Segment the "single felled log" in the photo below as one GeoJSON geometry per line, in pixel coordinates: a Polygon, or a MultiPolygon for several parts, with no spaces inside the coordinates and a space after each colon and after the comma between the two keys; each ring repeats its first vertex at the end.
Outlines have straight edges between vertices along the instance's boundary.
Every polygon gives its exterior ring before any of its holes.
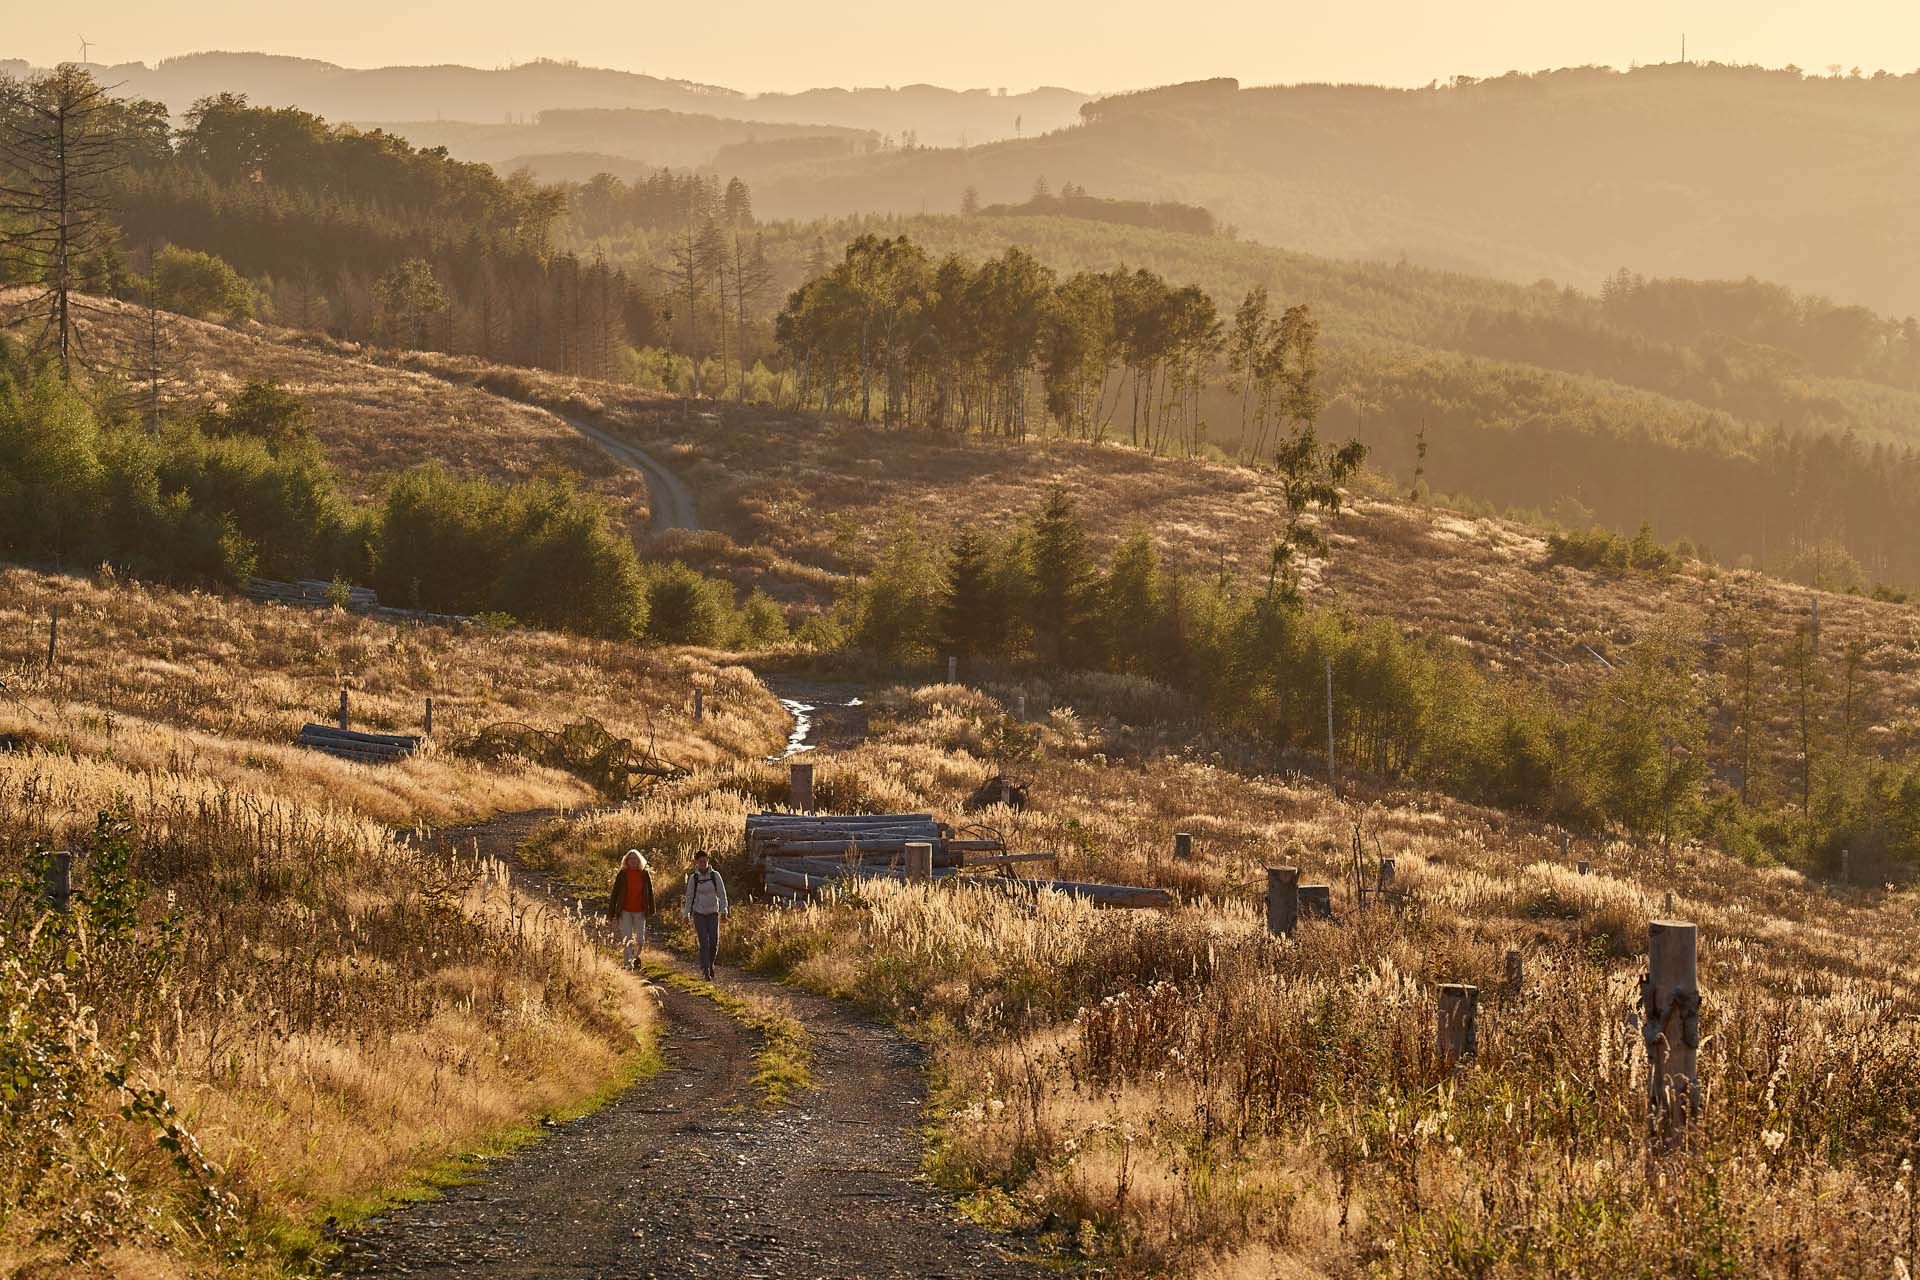
{"type": "Polygon", "coordinates": [[[969,868],[1031,862],[1057,860],[1058,855],[1050,852],[1030,852],[1028,853],[1007,853],[976,855],[967,853],[960,857],[959,865],[969,868]]]}
{"type": "Polygon", "coordinates": [[[342,730],[332,725],[316,723],[307,723],[300,730],[302,736],[368,744],[377,744],[401,747],[410,750],[417,748],[422,740],[418,735],[386,734],[362,731],[342,730]]]}
{"type": "Polygon", "coordinates": [[[935,820],[931,813],[832,815],[779,812],[752,814],[745,820],[750,829],[770,829],[800,826],[856,827],[863,825],[898,825],[912,823],[932,824],[935,820]]]}
{"type": "Polygon", "coordinates": [[[1101,906],[1140,908],[1172,907],[1175,902],[1174,894],[1165,888],[1050,880],[980,877],[963,879],[962,883],[1001,885],[1034,891],[1051,891],[1085,899],[1101,906]]]}

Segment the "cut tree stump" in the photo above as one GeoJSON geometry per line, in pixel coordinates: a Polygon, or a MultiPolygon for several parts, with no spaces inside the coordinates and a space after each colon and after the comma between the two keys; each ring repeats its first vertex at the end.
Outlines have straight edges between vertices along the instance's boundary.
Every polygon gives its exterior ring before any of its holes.
{"type": "Polygon", "coordinates": [[[1656,920],[1649,923],[1649,966],[1641,989],[1641,1023],[1649,1064],[1649,1123],[1655,1147],[1668,1152],[1681,1146],[1691,1121],[1699,1110],[1701,1099],[1698,1077],[1699,1020],[1701,1004],[1697,975],[1697,928],[1692,922],[1656,920]]]}
{"type": "Polygon", "coordinates": [[[1295,867],[1268,867],[1267,873],[1266,914],[1267,929],[1270,935],[1291,937],[1297,927],[1299,912],[1299,869],[1295,867]]]}
{"type": "Polygon", "coordinates": [[[1477,987],[1465,984],[1442,984],[1438,989],[1437,1012],[1437,1056],[1442,1073],[1453,1072],[1462,1060],[1471,1058],[1477,1053],[1477,1015],[1479,991],[1477,987]]]}

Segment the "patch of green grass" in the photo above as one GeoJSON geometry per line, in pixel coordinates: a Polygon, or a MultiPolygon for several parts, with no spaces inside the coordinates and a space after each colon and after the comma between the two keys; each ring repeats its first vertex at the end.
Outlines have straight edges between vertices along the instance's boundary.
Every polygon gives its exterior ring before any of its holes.
{"type": "Polygon", "coordinates": [[[727,990],[671,966],[655,961],[646,961],[642,970],[650,979],[711,1001],[732,1018],[761,1032],[762,1040],[753,1080],[765,1106],[781,1106],[796,1095],[812,1088],[810,1036],[801,1022],[762,999],[752,999],[727,990]]]}

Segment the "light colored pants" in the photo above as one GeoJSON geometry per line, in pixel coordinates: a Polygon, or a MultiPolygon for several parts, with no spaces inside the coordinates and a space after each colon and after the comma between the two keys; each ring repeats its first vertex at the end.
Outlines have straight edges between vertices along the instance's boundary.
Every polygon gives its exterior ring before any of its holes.
{"type": "Polygon", "coordinates": [[[644,949],[646,943],[647,925],[647,916],[643,912],[621,911],[616,920],[616,932],[623,944],[623,953],[630,956],[644,949]]]}

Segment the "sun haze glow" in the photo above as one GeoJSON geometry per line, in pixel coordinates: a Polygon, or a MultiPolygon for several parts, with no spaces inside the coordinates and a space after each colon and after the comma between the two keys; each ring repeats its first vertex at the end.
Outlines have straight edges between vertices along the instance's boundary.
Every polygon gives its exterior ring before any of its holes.
{"type": "Polygon", "coordinates": [[[351,66],[456,62],[489,68],[543,56],[753,90],[930,82],[955,87],[1062,85],[1096,92],[1226,74],[1250,83],[1331,80],[1415,85],[1452,76],[1596,63],[1618,66],[1675,59],[1685,32],[1693,59],[1905,72],[1920,67],[1920,6],[1898,0],[1838,0],[1817,7],[1784,0],[1627,0],[1612,4],[1541,4],[1534,0],[1478,0],[1439,6],[1427,0],[1361,0],[1326,8],[1208,0],[1172,8],[1142,0],[1036,5],[1027,0],[981,0],[948,8],[854,0],[832,5],[736,0],[721,22],[701,7],[633,5],[625,0],[586,0],[536,7],[485,0],[423,0],[401,7],[379,0],[334,0],[320,22],[309,7],[210,0],[154,5],[142,0],[96,0],[84,10],[15,6],[0,34],[0,55],[44,65],[78,57],[84,36],[93,62],[136,62],[203,50],[263,51],[324,59],[351,66]]]}

